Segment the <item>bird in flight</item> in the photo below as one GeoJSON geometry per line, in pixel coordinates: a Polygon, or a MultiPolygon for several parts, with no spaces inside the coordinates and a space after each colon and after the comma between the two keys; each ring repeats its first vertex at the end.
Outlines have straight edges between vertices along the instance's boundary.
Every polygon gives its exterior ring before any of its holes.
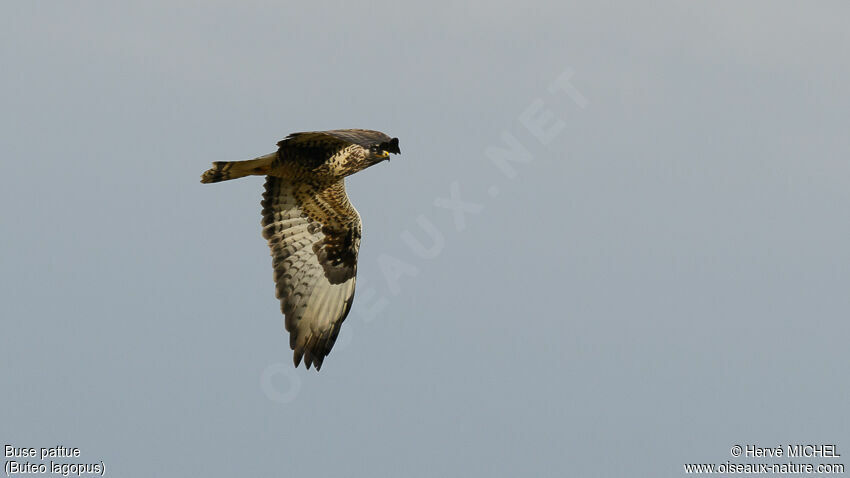
{"type": "Polygon", "coordinates": [[[351,309],[354,296],[358,253],[361,235],[361,218],[346,196],[344,178],[399,153],[398,139],[377,131],[358,129],[294,133],[277,143],[278,151],[251,160],[213,163],[213,167],[202,174],[201,183],[213,183],[253,175],[266,175],[266,180],[262,203],[262,232],[271,249],[277,298],[280,300],[296,368],[303,359],[307,368],[314,364],[317,371],[335,343],[342,323],[351,309]]]}

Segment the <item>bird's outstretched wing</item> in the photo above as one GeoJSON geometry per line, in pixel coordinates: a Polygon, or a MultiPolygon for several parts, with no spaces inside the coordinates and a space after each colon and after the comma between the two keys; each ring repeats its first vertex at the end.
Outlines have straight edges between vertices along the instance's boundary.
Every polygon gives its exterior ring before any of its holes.
{"type": "Polygon", "coordinates": [[[313,132],[302,132],[292,133],[283,140],[279,141],[277,146],[305,146],[313,144],[323,144],[329,147],[341,148],[349,145],[356,144],[363,147],[368,147],[374,144],[391,141],[393,139],[382,132],[362,129],[345,129],[341,130],[333,130],[313,132]]]}
{"type": "Polygon", "coordinates": [[[307,368],[314,364],[317,371],[333,346],[343,321],[350,310],[354,295],[357,260],[361,234],[360,216],[347,199],[343,179],[322,189],[307,183],[296,183],[268,175],[263,196],[263,235],[268,241],[272,253],[277,296],[280,300],[286,328],[290,333],[290,344],[294,352],[294,362],[297,367],[303,357],[307,368]]]}
{"type": "Polygon", "coordinates": [[[315,132],[303,132],[293,133],[277,143],[279,150],[278,156],[290,160],[296,160],[310,167],[315,167],[343,149],[355,145],[365,148],[376,146],[389,152],[399,153],[398,140],[378,131],[358,129],[346,129],[315,132]]]}

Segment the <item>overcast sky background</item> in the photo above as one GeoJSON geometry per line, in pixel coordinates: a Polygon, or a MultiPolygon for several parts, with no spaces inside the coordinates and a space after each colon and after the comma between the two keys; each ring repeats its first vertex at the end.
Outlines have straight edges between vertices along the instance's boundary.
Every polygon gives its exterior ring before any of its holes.
{"type": "Polygon", "coordinates": [[[729,453],[733,444],[833,443],[850,456],[848,317],[850,313],[850,64],[847,2],[655,2],[653,7],[590,1],[527,6],[519,2],[326,3],[322,2],[4,2],[0,8],[2,206],[0,438],[5,446],[79,446],[82,462],[105,462],[107,476],[681,476],[683,462],[760,462],[729,453]],[[270,151],[289,132],[337,128],[373,128],[400,138],[402,155],[348,179],[348,191],[364,222],[357,295],[339,341],[319,373],[291,366],[291,353],[273,287],[271,259],[259,226],[262,177],[202,186],[198,176],[215,160],[247,159],[270,151]],[[512,164],[517,176],[509,179],[486,152],[506,145],[503,135],[516,139],[532,161],[512,164]],[[548,144],[540,141],[522,122],[543,116],[554,129],[548,144]],[[459,216],[435,203],[451,198],[453,185],[462,200],[478,207],[459,216]],[[559,78],[568,78],[571,89],[549,88],[559,78]]]}

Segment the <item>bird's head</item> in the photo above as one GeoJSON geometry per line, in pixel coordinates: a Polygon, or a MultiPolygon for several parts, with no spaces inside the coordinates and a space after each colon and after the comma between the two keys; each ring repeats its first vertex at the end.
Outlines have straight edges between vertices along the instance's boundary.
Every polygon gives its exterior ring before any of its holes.
{"type": "Polygon", "coordinates": [[[400,154],[399,143],[398,138],[392,138],[391,140],[384,142],[376,143],[370,146],[369,153],[374,165],[384,160],[389,161],[390,154],[400,154]]]}

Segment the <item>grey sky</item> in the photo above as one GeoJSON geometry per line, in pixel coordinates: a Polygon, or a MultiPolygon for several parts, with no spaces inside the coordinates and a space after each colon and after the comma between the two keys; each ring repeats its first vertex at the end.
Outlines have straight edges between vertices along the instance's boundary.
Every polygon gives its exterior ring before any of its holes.
{"type": "Polygon", "coordinates": [[[729,456],[733,444],[833,443],[850,456],[848,318],[850,314],[850,113],[849,4],[842,2],[653,2],[654,7],[577,2],[527,6],[517,2],[370,3],[184,2],[4,2],[0,10],[2,204],[0,292],[4,305],[0,352],[0,438],[5,446],[79,446],[82,462],[105,462],[108,476],[681,476],[684,463],[760,462],[729,456]],[[374,128],[400,138],[402,155],[349,179],[348,190],[364,221],[357,296],[339,342],[319,373],[294,368],[272,282],[271,259],[259,229],[261,178],[201,186],[198,176],[215,160],[247,159],[270,151],[289,132],[333,128],[374,128]],[[515,138],[532,157],[507,178],[485,151],[505,146],[503,134],[515,138]],[[561,129],[544,145],[522,122],[539,105],[561,129]],[[477,210],[456,217],[441,205],[453,189],[477,210]],[[549,86],[564,73],[585,103],[549,86]],[[433,246],[428,229],[442,239],[429,251],[417,250],[405,236],[433,246]]]}

